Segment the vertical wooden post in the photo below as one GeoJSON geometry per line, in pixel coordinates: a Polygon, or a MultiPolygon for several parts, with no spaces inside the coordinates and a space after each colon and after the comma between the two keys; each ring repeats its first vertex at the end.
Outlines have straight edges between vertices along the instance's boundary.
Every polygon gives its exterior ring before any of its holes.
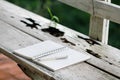
{"type": "MultiPolygon", "coordinates": [[[[92,38],[102,42],[102,43],[107,44],[108,43],[108,39],[109,27],[109,20],[98,17],[94,16],[95,12],[94,4],[94,0],[93,1],[93,15],[91,15],[90,22],[89,36],[92,38]]],[[[110,0],[104,0],[102,1],[111,2],[111,0],[110,0]]]]}

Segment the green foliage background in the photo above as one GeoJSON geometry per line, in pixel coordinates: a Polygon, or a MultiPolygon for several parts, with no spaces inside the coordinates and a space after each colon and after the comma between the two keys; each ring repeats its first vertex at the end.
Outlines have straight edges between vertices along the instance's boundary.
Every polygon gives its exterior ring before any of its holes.
{"type": "MultiPolygon", "coordinates": [[[[26,9],[38,14],[43,16],[47,18],[50,18],[48,13],[45,7],[46,5],[50,5],[49,6],[51,9],[54,15],[58,16],[60,20],[60,24],[62,24],[68,27],[78,31],[87,35],[88,35],[89,27],[89,21],[90,15],[84,12],[74,8],[61,3],[56,0],[48,0],[48,2],[46,2],[43,6],[43,2],[47,1],[45,0],[7,0],[9,1],[26,9]]],[[[111,22],[110,24],[109,39],[109,44],[120,49],[120,38],[119,40],[120,34],[120,24],[118,24],[111,22]]],[[[118,5],[120,5],[120,1],[118,0],[112,0],[112,3],[114,3],[118,5]]]]}

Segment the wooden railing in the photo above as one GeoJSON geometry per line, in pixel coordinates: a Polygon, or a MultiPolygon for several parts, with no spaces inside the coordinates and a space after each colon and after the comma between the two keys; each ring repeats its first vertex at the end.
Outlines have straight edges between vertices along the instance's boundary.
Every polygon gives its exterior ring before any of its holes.
{"type": "MultiPolygon", "coordinates": [[[[0,52],[14,60],[18,63],[24,72],[34,80],[40,80],[38,79],[49,80],[101,80],[99,79],[106,80],[119,80],[120,78],[120,50],[115,48],[108,45],[105,45],[99,42],[100,41],[97,42],[91,39],[89,39],[89,37],[78,32],[68,28],[62,25],[58,24],[57,25],[56,29],[57,29],[65,33],[63,36],[57,37],[54,36],[48,33],[43,32],[41,29],[49,29],[48,25],[52,26],[51,21],[39,15],[37,15],[24,9],[14,5],[6,1],[2,0],[0,0],[0,52]],[[18,56],[14,54],[13,53],[14,50],[35,44],[46,40],[51,40],[71,48],[79,51],[80,52],[91,56],[91,59],[90,59],[85,62],[79,63],[54,72],[51,71],[42,66],[36,64],[28,60],[18,56]],[[22,22],[20,21],[22,20],[30,24],[30,22],[28,18],[32,19],[35,23],[43,25],[38,29],[32,29],[22,22]]],[[[120,11],[118,5],[116,8],[116,5],[106,2],[102,1],[82,0],[58,0],[60,1],[68,4],[78,8],[87,12],[91,14],[90,31],[90,36],[100,40],[100,38],[103,43],[107,43],[107,37],[108,31],[109,25],[108,27],[109,21],[104,19],[103,18],[103,17],[111,20],[115,22],[119,22],[119,17],[118,15],[120,11]],[[101,17],[97,14],[103,14],[105,15],[101,17]],[[97,5],[97,4],[101,4],[101,5],[97,5]],[[104,31],[104,32],[101,31],[105,30],[104,31]],[[115,15],[110,15],[113,14],[115,15]],[[105,38],[102,37],[104,36],[105,38]]]]}
{"type": "Polygon", "coordinates": [[[119,18],[120,12],[120,6],[116,5],[112,3],[111,4],[111,0],[59,0],[59,1],[69,5],[73,7],[77,8],[90,14],[91,16],[90,23],[89,36],[92,38],[102,42],[102,43],[107,44],[108,40],[109,24],[109,20],[114,21],[112,22],[120,23],[120,16],[119,18]]]}

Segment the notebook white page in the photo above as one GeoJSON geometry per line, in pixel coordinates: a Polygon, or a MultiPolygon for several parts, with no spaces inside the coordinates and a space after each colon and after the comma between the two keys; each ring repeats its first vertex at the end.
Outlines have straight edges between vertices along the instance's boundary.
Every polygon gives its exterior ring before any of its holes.
{"type": "Polygon", "coordinates": [[[30,58],[35,62],[53,71],[55,71],[68,66],[84,61],[90,58],[90,56],[84,54],[79,52],[67,47],[65,47],[57,43],[56,43],[48,40],[31,46],[28,46],[28,47],[17,50],[15,50],[15,53],[22,56],[30,59],[30,58]],[[44,59],[58,56],[63,55],[68,55],[68,57],[64,59],[56,60],[51,60],[45,61],[47,60],[43,61],[45,60],[41,61],[40,62],[38,57],[38,59],[34,58],[34,57],[39,55],[40,54],[47,52],[50,52],[51,50],[55,53],[39,58],[42,59],[44,59]],[[59,50],[58,50],[59,48],[64,48],[59,50]],[[58,51],[53,51],[53,50],[57,50],[58,51]]]}
{"type": "Polygon", "coordinates": [[[53,71],[55,71],[68,66],[79,63],[80,62],[84,61],[90,58],[90,56],[84,54],[76,51],[72,49],[68,48],[67,49],[58,53],[56,53],[42,58],[44,58],[55,57],[59,55],[66,55],[64,54],[68,55],[68,58],[64,59],[57,60],[43,61],[37,61],[37,63],[42,65],[48,68],[53,71]]]}
{"type": "Polygon", "coordinates": [[[46,41],[32,45],[27,47],[16,50],[14,50],[14,53],[19,55],[28,59],[32,59],[34,57],[44,53],[47,52],[58,49],[59,48],[61,48],[65,46],[59,45],[56,43],[49,40],[48,40],[46,41]]]}

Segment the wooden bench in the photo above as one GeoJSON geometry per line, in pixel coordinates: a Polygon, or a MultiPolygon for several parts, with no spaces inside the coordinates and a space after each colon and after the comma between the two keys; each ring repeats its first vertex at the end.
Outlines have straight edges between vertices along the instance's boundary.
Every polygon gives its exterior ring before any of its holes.
{"type": "MultiPolygon", "coordinates": [[[[0,52],[1,52],[5,55],[16,61],[21,69],[29,76],[34,80],[120,80],[120,50],[115,48],[108,45],[107,46],[108,36],[108,27],[109,21],[101,18],[106,18],[118,23],[120,23],[120,17],[119,19],[120,10],[120,6],[115,5],[104,1],[94,0],[58,0],[60,1],[87,12],[91,14],[90,31],[90,37],[70,29],[64,26],[59,24],[57,25],[57,29],[64,32],[65,34],[64,36],[56,37],[48,33],[42,31],[41,29],[48,27],[47,26],[51,21],[38,15],[16,6],[6,1],[2,0],[0,0],[0,52]],[[25,59],[20,57],[13,54],[13,50],[28,46],[48,39],[52,40],[58,43],[62,44],[79,51],[85,53],[83,54],[88,54],[92,57],[89,60],[78,64],[73,65],[57,71],[53,72],[41,66],[31,62],[25,59]],[[31,29],[30,27],[26,27],[26,24],[22,22],[32,23],[28,19],[28,18],[34,20],[36,24],[37,23],[41,24],[43,26],[38,29],[31,29]],[[100,41],[95,41],[98,40],[100,41]]],[[[51,26],[53,25],[55,24],[51,24],[51,26]]]]}

